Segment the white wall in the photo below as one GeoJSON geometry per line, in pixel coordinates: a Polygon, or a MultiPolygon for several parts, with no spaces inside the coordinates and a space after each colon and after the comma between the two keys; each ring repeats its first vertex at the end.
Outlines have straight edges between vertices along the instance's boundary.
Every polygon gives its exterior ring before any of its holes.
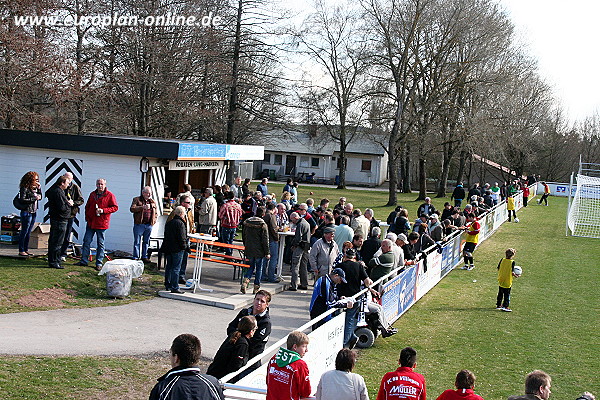
{"type": "MultiPolygon", "coordinates": [[[[132,236],[133,218],[129,210],[132,199],[140,194],[141,176],[139,169],[140,157],[53,150],[37,149],[9,146],[0,146],[0,189],[0,215],[5,215],[19,212],[12,205],[12,199],[18,191],[19,180],[26,172],[32,170],[39,174],[41,182],[45,182],[46,157],[69,158],[83,160],[82,187],[83,196],[86,201],[89,195],[95,188],[95,180],[101,177],[107,179],[107,187],[116,197],[120,209],[111,216],[110,228],[106,233],[106,248],[112,250],[121,250],[132,252],[133,234],[132,236]]],[[[83,208],[79,215],[80,222],[79,233],[80,243],[85,229],[83,208]]],[[[43,218],[42,212],[38,212],[36,222],[41,222],[43,218]]],[[[39,207],[43,211],[44,199],[39,207]]],[[[50,187],[43,187],[44,192],[50,187]]]]}

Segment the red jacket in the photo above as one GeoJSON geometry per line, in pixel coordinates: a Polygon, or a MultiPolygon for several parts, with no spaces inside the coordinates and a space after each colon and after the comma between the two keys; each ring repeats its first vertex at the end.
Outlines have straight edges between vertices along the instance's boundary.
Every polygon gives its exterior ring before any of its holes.
{"type": "Polygon", "coordinates": [[[456,390],[447,390],[442,393],[436,400],[485,400],[480,396],[475,394],[473,389],[458,389],[456,390]]]}
{"type": "Polygon", "coordinates": [[[530,193],[530,191],[528,187],[526,185],[523,189],[523,197],[529,197],[530,193]]]}
{"type": "Polygon", "coordinates": [[[413,369],[409,367],[400,367],[396,370],[385,374],[382,379],[377,397],[377,400],[397,400],[401,399],[406,400],[426,400],[425,378],[421,374],[413,372],[413,369]]]}
{"type": "Polygon", "coordinates": [[[108,229],[110,222],[110,215],[118,210],[117,202],[115,196],[107,189],[99,196],[96,191],[91,192],[85,207],[85,218],[88,226],[92,229],[108,229]],[[103,213],[98,216],[96,214],[96,208],[103,209],[103,213]]]}
{"type": "MultiPolygon", "coordinates": [[[[278,366],[276,359],[278,354],[283,350],[281,350],[269,361],[266,380],[267,384],[267,393],[266,400],[298,400],[302,398],[309,397],[311,393],[311,387],[309,377],[309,371],[306,362],[301,359],[296,360],[289,364],[282,367],[278,366]]],[[[283,349],[284,353],[287,350],[283,349]]]]}

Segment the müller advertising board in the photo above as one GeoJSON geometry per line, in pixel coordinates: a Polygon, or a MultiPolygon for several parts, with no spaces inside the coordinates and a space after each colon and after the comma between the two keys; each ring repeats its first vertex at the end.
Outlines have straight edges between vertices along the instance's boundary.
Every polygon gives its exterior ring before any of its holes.
{"type": "Polygon", "coordinates": [[[176,160],[174,161],[169,161],[169,170],[190,170],[213,169],[221,169],[224,165],[223,161],[188,161],[176,160]]]}

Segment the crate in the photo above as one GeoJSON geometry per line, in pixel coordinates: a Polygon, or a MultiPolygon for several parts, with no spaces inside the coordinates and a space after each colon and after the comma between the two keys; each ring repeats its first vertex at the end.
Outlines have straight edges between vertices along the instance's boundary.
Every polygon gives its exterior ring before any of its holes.
{"type": "Polygon", "coordinates": [[[1,230],[4,231],[18,231],[20,228],[21,224],[20,217],[16,216],[2,216],[1,219],[1,230]]]}
{"type": "Polygon", "coordinates": [[[2,231],[2,234],[0,234],[0,242],[1,242],[5,244],[13,244],[18,243],[19,237],[19,233],[17,232],[10,232],[2,231]]]}

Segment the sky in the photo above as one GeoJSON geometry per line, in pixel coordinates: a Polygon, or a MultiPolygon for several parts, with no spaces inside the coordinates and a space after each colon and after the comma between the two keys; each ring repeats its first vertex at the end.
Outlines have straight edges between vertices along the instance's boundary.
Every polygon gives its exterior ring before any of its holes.
{"type": "Polygon", "coordinates": [[[600,112],[600,38],[600,2],[593,0],[500,0],[507,10],[516,28],[517,37],[529,46],[529,53],[538,60],[539,72],[543,79],[552,86],[556,99],[562,106],[571,123],[600,112]]]}

